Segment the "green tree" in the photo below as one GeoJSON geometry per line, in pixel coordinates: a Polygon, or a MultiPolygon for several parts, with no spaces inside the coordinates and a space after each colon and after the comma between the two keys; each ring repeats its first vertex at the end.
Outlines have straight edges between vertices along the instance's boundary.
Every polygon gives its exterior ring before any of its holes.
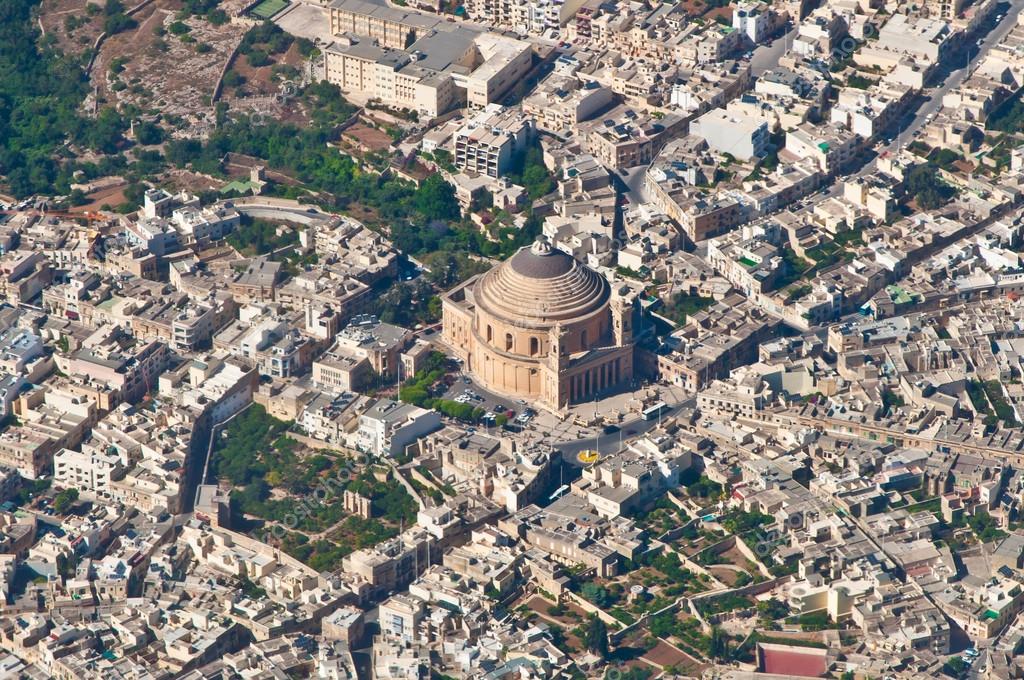
{"type": "Polygon", "coordinates": [[[225,11],[221,9],[213,9],[205,15],[208,22],[215,26],[220,26],[228,23],[229,17],[225,11]]]}
{"type": "Polygon", "coordinates": [[[583,642],[587,650],[599,655],[603,659],[607,659],[609,655],[609,645],[607,627],[605,623],[595,614],[590,614],[585,631],[583,642]]]}
{"type": "Polygon", "coordinates": [[[584,584],[581,589],[581,594],[584,598],[593,603],[600,608],[604,609],[612,603],[607,590],[603,587],[591,581],[584,584]]]}
{"type": "Polygon", "coordinates": [[[77,501],[79,497],[79,490],[72,488],[68,488],[57,493],[54,499],[53,506],[54,512],[58,514],[63,514],[73,506],[77,501]]]}
{"type": "Polygon", "coordinates": [[[109,154],[115,153],[123,139],[123,133],[127,128],[127,124],[123,117],[112,107],[105,107],[100,111],[95,120],[86,125],[80,137],[80,141],[98,151],[109,154]]]}
{"type": "Polygon", "coordinates": [[[772,621],[784,618],[789,614],[789,607],[783,602],[775,598],[771,598],[760,602],[756,606],[759,617],[763,620],[772,621]]]}
{"type": "Polygon", "coordinates": [[[112,35],[136,28],[137,22],[125,14],[116,14],[106,18],[104,22],[104,32],[112,35]]]}
{"type": "Polygon", "coordinates": [[[267,65],[271,62],[269,56],[264,50],[252,50],[247,56],[249,63],[252,67],[262,67],[267,65]]]}
{"type": "Polygon", "coordinates": [[[137,143],[144,145],[153,145],[162,143],[164,140],[164,135],[163,131],[159,126],[152,122],[146,121],[142,121],[134,126],[134,133],[137,143]]]}
{"type": "Polygon", "coordinates": [[[554,190],[554,184],[547,169],[542,165],[530,165],[524,170],[522,179],[524,184],[531,199],[537,199],[549,193],[554,190]]]}
{"type": "Polygon", "coordinates": [[[246,80],[243,76],[233,69],[230,69],[224,73],[222,80],[224,87],[238,87],[244,84],[246,80]]]}
{"type": "Polygon", "coordinates": [[[675,634],[677,626],[677,622],[672,615],[667,613],[661,614],[650,619],[649,625],[649,629],[652,635],[659,638],[666,638],[675,634]]]}
{"type": "Polygon", "coordinates": [[[709,645],[709,656],[714,660],[723,660],[728,657],[729,649],[729,638],[720,626],[714,626],[711,631],[709,645]]]}
{"type": "Polygon", "coordinates": [[[454,187],[438,174],[433,174],[421,183],[414,196],[414,206],[417,212],[425,219],[429,221],[438,220],[457,220],[461,218],[461,212],[455,194],[454,187]]]}
{"type": "Polygon", "coordinates": [[[192,139],[186,139],[184,140],[173,140],[165,147],[165,156],[167,161],[180,168],[184,168],[189,163],[199,158],[203,151],[202,145],[199,141],[192,139]]]}
{"type": "Polygon", "coordinates": [[[923,164],[912,169],[908,172],[905,182],[907,193],[913,197],[920,209],[931,210],[939,207],[955,194],[955,190],[943,181],[939,176],[936,167],[932,164],[923,164]]]}

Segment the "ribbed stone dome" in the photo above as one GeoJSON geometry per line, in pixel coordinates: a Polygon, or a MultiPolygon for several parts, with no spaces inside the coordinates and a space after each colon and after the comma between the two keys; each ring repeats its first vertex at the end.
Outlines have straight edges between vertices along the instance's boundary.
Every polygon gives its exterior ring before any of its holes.
{"type": "Polygon", "coordinates": [[[519,321],[535,325],[552,325],[556,321],[568,320],[588,315],[606,304],[610,294],[610,286],[604,278],[562,251],[553,248],[544,241],[539,241],[530,246],[522,248],[513,256],[481,277],[476,287],[476,299],[484,308],[497,317],[514,322],[519,321]]]}

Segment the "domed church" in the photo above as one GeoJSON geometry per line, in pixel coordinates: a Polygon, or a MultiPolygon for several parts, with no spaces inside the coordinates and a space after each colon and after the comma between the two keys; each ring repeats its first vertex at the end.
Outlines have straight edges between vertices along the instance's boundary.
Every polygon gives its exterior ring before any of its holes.
{"type": "Polygon", "coordinates": [[[540,239],[487,272],[472,278],[443,295],[443,338],[463,360],[467,368],[486,389],[502,395],[530,400],[555,411],[571,404],[585,402],[629,384],[633,376],[633,313],[635,298],[626,286],[616,292],[603,276],[540,239]]]}

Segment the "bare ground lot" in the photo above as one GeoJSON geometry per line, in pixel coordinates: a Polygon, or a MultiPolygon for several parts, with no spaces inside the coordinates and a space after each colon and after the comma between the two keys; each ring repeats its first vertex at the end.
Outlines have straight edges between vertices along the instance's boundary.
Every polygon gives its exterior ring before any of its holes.
{"type": "MultiPolygon", "coordinates": [[[[270,55],[270,64],[266,66],[254,67],[250,64],[247,56],[239,54],[231,68],[245,78],[245,84],[232,93],[237,99],[245,96],[269,96],[282,94],[286,97],[295,93],[286,89],[283,85],[285,81],[294,79],[280,76],[274,76],[274,66],[290,66],[297,69],[303,64],[303,58],[299,52],[297,44],[293,43],[284,54],[270,55]]],[[[230,101],[233,97],[224,97],[230,101]]]]}
{"type": "MultiPolygon", "coordinates": [[[[179,0],[156,0],[132,17],[138,24],[136,28],[108,37],[101,47],[90,76],[101,105],[136,105],[147,115],[159,113],[181,120],[181,126],[192,134],[212,118],[211,96],[222,69],[245,32],[243,27],[226,23],[218,27],[201,17],[188,17],[180,20],[189,30],[177,36],[169,28],[177,19],[181,4],[179,0]]],[[[230,14],[243,0],[225,0],[220,7],[230,14]]],[[[54,0],[64,4],[73,0],[54,0]]]]}
{"type": "Polygon", "coordinates": [[[357,146],[370,151],[383,151],[388,149],[392,145],[392,140],[390,136],[384,132],[376,128],[370,126],[360,121],[354,124],[344,131],[342,135],[342,144],[353,141],[357,146]]]}
{"type": "Polygon", "coordinates": [[[308,4],[293,2],[289,9],[275,17],[274,22],[284,30],[297,37],[302,37],[312,40],[320,39],[325,42],[329,42],[333,39],[330,33],[327,8],[308,4]]]}
{"type": "Polygon", "coordinates": [[[126,201],[124,191],[127,187],[126,183],[115,186],[107,187],[98,190],[88,195],[90,202],[81,206],[71,208],[70,212],[81,213],[97,211],[103,208],[103,206],[115,207],[126,201]]]}
{"type": "Polygon", "coordinates": [[[713,565],[706,567],[716,578],[727,586],[731,587],[735,586],[740,573],[746,573],[746,570],[737,569],[734,565],[713,565]]]}
{"type": "Polygon", "coordinates": [[[39,13],[41,28],[46,37],[52,36],[56,39],[55,47],[66,54],[76,54],[90,48],[103,29],[103,18],[100,12],[89,18],[86,12],[86,6],[89,0],[42,0],[39,13]],[[66,30],[69,18],[72,24],[82,22],[70,31],[66,30]]]}
{"type": "Polygon", "coordinates": [[[545,618],[555,621],[560,625],[567,628],[577,625],[588,616],[580,607],[572,603],[567,603],[562,605],[562,609],[567,612],[559,615],[553,615],[549,613],[549,609],[556,605],[554,603],[539,595],[535,595],[526,602],[527,607],[541,615],[545,618]]]}
{"type": "Polygon", "coordinates": [[[659,640],[657,645],[643,655],[640,659],[662,669],[671,666],[691,676],[699,677],[705,666],[695,659],[662,640],[659,640]]]}

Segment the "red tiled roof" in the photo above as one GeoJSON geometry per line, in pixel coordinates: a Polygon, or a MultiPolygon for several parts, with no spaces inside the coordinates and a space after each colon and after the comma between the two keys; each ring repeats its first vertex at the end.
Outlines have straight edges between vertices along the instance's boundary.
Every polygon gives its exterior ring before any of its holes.
{"type": "Polygon", "coordinates": [[[808,677],[823,677],[827,671],[828,665],[825,649],[790,647],[774,645],[760,645],[761,671],[767,673],[808,677]]]}

